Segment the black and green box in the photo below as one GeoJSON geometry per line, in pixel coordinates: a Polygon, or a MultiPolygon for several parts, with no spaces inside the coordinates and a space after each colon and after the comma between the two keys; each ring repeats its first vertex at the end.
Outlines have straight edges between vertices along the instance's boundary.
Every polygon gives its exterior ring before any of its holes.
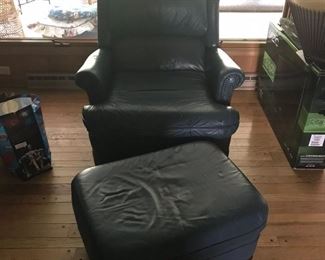
{"type": "Polygon", "coordinates": [[[325,68],[321,68],[315,64],[307,64],[303,57],[303,52],[294,45],[284,33],[280,27],[271,23],[261,68],[258,85],[259,98],[263,108],[272,127],[292,167],[297,168],[310,168],[325,169],[325,68]]]}

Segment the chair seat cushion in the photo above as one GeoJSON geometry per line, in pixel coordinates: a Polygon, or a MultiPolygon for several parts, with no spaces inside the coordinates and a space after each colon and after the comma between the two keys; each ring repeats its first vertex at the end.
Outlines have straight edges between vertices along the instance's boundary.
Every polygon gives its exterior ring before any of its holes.
{"type": "Polygon", "coordinates": [[[119,135],[138,137],[149,136],[178,137],[190,137],[194,136],[218,138],[225,138],[229,137],[237,130],[239,122],[239,116],[238,112],[231,108],[212,101],[207,93],[204,74],[195,72],[162,72],[126,73],[119,73],[113,83],[114,90],[109,99],[105,102],[101,104],[91,105],[85,106],[83,113],[85,124],[90,132],[96,132],[97,137],[104,130],[106,134],[108,130],[119,135]]]}
{"type": "Polygon", "coordinates": [[[265,225],[267,216],[267,206],[260,194],[241,172],[215,145],[205,142],[196,142],[108,164],[97,166],[84,171],[75,177],[72,184],[73,204],[80,232],[85,243],[90,259],[139,259],[143,260],[190,259],[248,259],[254,251],[259,234],[265,225]]]}

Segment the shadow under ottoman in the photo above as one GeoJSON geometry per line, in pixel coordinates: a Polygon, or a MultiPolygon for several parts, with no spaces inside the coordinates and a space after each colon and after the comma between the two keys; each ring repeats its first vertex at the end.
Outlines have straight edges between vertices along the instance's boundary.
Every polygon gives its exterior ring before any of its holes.
{"type": "Polygon", "coordinates": [[[72,182],[72,197],[74,210],[80,232],[90,259],[103,260],[127,259],[152,260],[191,259],[247,260],[253,255],[260,232],[266,224],[268,211],[266,203],[259,193],[243,174],[215,145],[205,142],[196,142],[148,154],[90,168],[77,175],[72,182]]]}

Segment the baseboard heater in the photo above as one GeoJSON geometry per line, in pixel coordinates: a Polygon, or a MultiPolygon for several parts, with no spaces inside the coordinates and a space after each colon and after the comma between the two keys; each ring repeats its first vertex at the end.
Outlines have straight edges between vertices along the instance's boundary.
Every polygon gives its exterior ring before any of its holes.
{"type": "Polygon", "coordinates": [[[51,74],[43,74],[37,73],[39,74],[27,74],[27,85],[29,89],[76,89],[77,87],[74,81],[74,74],[59,73],[51,74]]]}
{"type": "Polygon", "coordinates": [[[254,90],[256,89],[258,76],[257,74],[247,74],[246,72],[245,79],[245,80],[243,84],[239,89],[240,90],[254,90]]]}
{"type": "MultiPolygon", "coordinates": [[[[55,74],[43,74],[37,73],[39,74],[28,74],[27,77],[27,82],[28,88],[33,89],[76,89],[76,85],[74,81],[74,74],[57,73],[55,74]]],[[[242,86],[239,90],[255,90],[256,88],[257,78],[257,74],[246,74],[245,80],[242,86]]]]}

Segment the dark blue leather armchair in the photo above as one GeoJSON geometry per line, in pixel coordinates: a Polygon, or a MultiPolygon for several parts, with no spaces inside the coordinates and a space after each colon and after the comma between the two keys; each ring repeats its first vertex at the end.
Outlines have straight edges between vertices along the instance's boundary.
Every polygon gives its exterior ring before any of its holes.
{"type": "Polygon", "coordinates": [[[219,0],[98,0],[98,50],[91,54],[76,75],[76,83],[87,92],[90,104],[85,106],[83,112],[84,122],[88,130],[96,165],[196,140],[209,140],[215,142],[227,155],[231,136],[237,129],[239,122],[239,113],[229,106],[233,90],[241,85],[244,79],[243,73],[227,54],[218,48],[218,12],[219,0]]]}

